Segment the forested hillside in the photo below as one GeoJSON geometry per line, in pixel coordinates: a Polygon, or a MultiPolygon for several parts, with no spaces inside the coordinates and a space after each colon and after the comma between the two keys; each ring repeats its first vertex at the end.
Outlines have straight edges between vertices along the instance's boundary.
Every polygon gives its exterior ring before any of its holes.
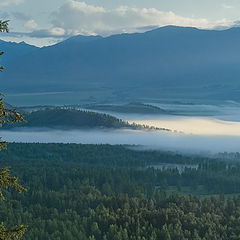
{"type": "Polygon", "coordinates": [[[13,125],[9,124],[4,126],[6,128],[29,127],[36,127],[49,128],[62,129],[69,128],[67,129],[90,128],[111,128],[115,129],[126,128],[132,129],[153,130],[161,130],[170,131],[169,129],[161,128],[156,128],[144,125],[134,124],[130,124],[126,121],[119,119],[108,114],[98,113],[89,111],[70,109],[72,108],[56,108],[48,108],[36,111],[29,113],[25,112],[24,114],[25,118],[25,122],[18,123],[13,125]]]}
{"type": "MultiPolygon", "coordinates": [[[[61,144],[10,144],[8,150],[0,152],[0,162],[4,167],[7,163],[13,167],[12,172],[20,177],[22,183],[28,187],[28,193],[21,195],[13,193],[8,194],[11,201],[2,203],[0,207],[1,216],[0,220],[8,219],[13,225],[19,222],[29,225],[29,229],[25,236],[26,240],[34,239],[43,240],[139,240],[165,240],[176,239],[235,240],[239,239],[239,220],[240,198],[236,195],[240,194],[240,164],[234,161],[225,162],[219,159],[211,159],[200,157],[190,157],[172,153],[153,151],[137,151],[129,149],[129,146],[93,145],[61,144]],[[177,168],[146,168],[146,166],[174,162],[187,165],[182,173],[177,168]],[[235,194],[231,196],[213,196],[213,194],[225,194],[235,194]],[[190,164],[197,164],[198,168],[189,168],[190,164]],[[195,196],[186,195],[186,189],[195,196]],[[172,194],[174,188],[179,195],[172,194]]],[[[239,158],[239,154],[235,154],[235,159],[239,158]]]]}

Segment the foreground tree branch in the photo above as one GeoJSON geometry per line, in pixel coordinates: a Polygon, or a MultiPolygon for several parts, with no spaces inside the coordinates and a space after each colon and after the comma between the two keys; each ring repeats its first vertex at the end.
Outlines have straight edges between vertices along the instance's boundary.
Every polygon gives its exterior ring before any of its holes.
{"type": "MultiPolygon", "coordinates": [[[[18,183],[18,179],[19,178],[10,176],[10,172],[9,168],[4,168],[0,169],[0,199],[2,200],[6,200],[6,198],[4,192],[10,188],[12,188],[16,190],[16,191],[20,193],[24,191],[26,191],[26,189],[18,183]]],[[[8,123],[14,123],[23,121],[23,116],[16,111],[17,110],[7,109],[4,104],[3,100],[3,96],[4,95],[0,94],[0,126],[1,128],[3,124],[8,123]]],[[[11,229],[10,230],[5,227],[4,223],[0,223],[0,240],[17,240],[22,239],[23,236],[27,228],[26,226],[22,225],[16,226],[15,228],[11,229]]],[[[8,32],[8,21],[1,21],[0,19],[0,32],[8,32]]],[[[6,148],[7,144],[7,142],[6,141],[2,141],[0,136],[0,151],[6,148]]],[[[4,69],[1,65],[0,68],[0,72],[4,69]]],[[[4,54],[4,52],[0,52],[0,56],[4,54]]]]}

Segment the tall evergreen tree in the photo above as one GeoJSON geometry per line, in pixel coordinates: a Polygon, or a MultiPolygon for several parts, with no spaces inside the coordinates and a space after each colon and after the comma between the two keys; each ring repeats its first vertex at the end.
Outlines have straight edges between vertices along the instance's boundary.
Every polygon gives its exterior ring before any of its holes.
{"type": "MultiPolygon", "coordinates": [[[[9,188],[14,188],[16,191],[21,192],[25,190],[18,182],[18,178],[10,176],[10,172],[8,168],[4,168],[0,169],[0,197],[1,201],[5,200],[4,192],[3,191],[8,189],[9,188]]],[[[0,98],[0,127],[5,123],[12,123],[16,122],[23,121],[21,114],[14,110],[6,108],[2,98],[0,98]]],[[[21,239],[26,229],[26,227],[22,225],[20,225],[11,230],[7,229],[3,223],[0,223],[0,240],[14,240],[21,239]]],[[[8,32],[8,21],[1,21],[0,19],[0,32],[8,32]]],[[[7,142],[1,140],[1,137],[0,139],[0,150],[6,148],[7,142]]],[[[1,65],[0,70],[1,71],[4,69],[1,65]]],[[[3,52],[0,52],[0,55],[3,55],[3,52]]]]}

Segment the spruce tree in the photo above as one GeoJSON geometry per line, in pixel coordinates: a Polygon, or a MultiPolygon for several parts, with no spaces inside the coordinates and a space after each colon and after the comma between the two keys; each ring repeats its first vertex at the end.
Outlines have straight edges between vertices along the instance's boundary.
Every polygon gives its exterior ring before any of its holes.
{"type": "MultiPolygon", "coordinates": [[[[21,192],[25,191],[25,188],[21,186],[18,182],[18,178],[10,176],[10,172],[9,168],[4,168],[0,169],[0,199],[1,201],[6,200],[4,193],[4,191],[5,191],[10,188],[14,188],[16,191],[21,192]]],[[[14,110],[6,108],[3,99],[3,95],[0,95],[0,126],[1,128],[4,123],[14,123],[16,122],[23,121],[21,114],[14,110]]],[[[0,240],[16,240],[21,239],[24,234],[26,230],[26,226],[20,225],[12,229],[7,229],[4,224],[5,223],[0,223],[0,240]]],[[[1,21],[0,19],[0,32],[8,32],[8,21],[1,21]]],[[[2,141],[0,136],[0,151],[6,148],[7,144],[7,142],[6,141],[2,141]]],[[[4,69],[1,65],[0,70],[1,71],[4,69]]],[[[0,55],[3,55],[3,52],[0,52],[0,55]]]]}

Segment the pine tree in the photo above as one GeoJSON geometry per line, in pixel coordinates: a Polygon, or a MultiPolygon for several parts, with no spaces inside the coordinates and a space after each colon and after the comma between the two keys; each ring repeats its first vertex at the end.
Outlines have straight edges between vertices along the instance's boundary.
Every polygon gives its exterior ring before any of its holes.
{"type": "MultiPolygon", "coordinates": [[[[25,188],[21,186],[18,182],[18,178],[10,176],[10,172],[9,168],[4,168],[0,169],[0,199],[5,200],[4,191],[8,189],[9,188],[14,188],[16,191],[21,192],[25,191],[25,188]]],[[[13,123],[18,122],[23,120],[22,116],[16,111],[11,109],[7,109],[4,104],[3,99],[4,98],[0,98],[0,127],[5,123],[13,123]]],[[[24,234],[26,230],[26,226],[20,225],[11,230],[7,229],[3,223],[0,223],[0,240],[16,240],[21,239],[24,234]]],[[[8,21],[1,21],[0,19],[0,32],[8,32],[8,21]]],[[[0,139],[0,151],[6,148],[7,144],[7,142],[1,140],[1,136],[0,139]]],[[[0,70],[1,71],[4,69],[1,65],[0,70]]],[[[4,54],[0,51],[0,55],[4,54]]]]}

